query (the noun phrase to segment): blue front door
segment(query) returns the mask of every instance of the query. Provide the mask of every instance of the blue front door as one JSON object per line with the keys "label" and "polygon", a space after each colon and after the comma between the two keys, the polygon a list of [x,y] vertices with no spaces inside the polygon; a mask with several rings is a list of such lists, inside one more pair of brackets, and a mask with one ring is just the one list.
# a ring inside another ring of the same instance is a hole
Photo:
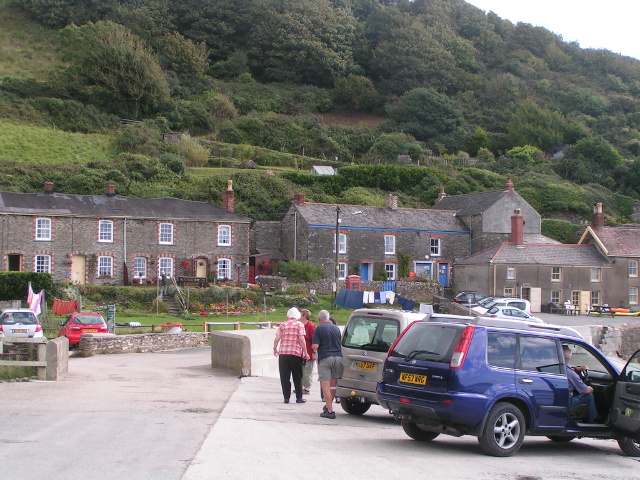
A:
{"label": "blue front door", "polygon": [[370,263],[362,263],[360,269],[360,276],[362,281],[370,281],[371,279],[371,268],[372,264]]}
{"label": "blue front door", "polygon": [[438,279],[440,284],[445,287],[448,287],[449,277],[449,264],[447,263],[441,263],[438,267]]}

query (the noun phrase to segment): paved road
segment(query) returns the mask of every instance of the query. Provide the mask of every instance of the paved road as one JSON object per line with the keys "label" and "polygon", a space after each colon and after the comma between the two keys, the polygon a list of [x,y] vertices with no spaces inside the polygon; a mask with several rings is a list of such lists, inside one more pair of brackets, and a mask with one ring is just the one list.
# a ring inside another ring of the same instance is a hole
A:
{"label": "paved road", "polygon": [[214,372],[210,367],[210,348],[203,348],[174,352],[147,354],[109,355],[70,359],[68,379],[58,382],[0,383],[0,477],[4,480],[28,480],[39,478],[51,480],[90,479],[180,479],[239,383],[236,377]]}
{"label": "paved road", "polygon": [[209,348],[152,354],[104,355],[70,359],[70,378],[61,382],[0,383],[0,476],[3,480],[58,479],[141,479],[182,480],[227,479],[321,479],[331,478],[400,479],[563,480],[567,479],[640,480],[640,460],[622,456],[614,440],[577,440],[560,446],[542,438],[527,438],[521,451],[513,457],[504,459],[483,456],[474,437],[440,437],[427,444],[411,440],[385,410],[375,405],[364,417],[348,416],[338,407],[335,421],[318,417],[322,407],[316,382],[307,404],[283,404],[278,379],[262,377],[238,378],[210,369]]}

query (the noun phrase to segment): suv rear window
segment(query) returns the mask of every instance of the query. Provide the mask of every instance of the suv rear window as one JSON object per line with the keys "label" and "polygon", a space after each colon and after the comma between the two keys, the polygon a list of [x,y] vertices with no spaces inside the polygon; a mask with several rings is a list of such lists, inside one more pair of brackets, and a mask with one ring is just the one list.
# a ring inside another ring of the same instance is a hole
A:
{"label": "suv rear window", "polygon": [[417,323],[411,327],[410,335],[403,336],[390,354],[391,357],[401,357],[419,360],[425,360],[446,363],[450,363],[452,352],[456,345],[463,330],[462,326],[446,325],[447,326],[424,323]]}
{"label": "suv rear window", "polygon": [[342,346],[350,348],[356,348],[365,350],[387,352],[399,334],[399,322],[394,319],[382,317],[359,317],[351,318],[348,324],[343,337]]}

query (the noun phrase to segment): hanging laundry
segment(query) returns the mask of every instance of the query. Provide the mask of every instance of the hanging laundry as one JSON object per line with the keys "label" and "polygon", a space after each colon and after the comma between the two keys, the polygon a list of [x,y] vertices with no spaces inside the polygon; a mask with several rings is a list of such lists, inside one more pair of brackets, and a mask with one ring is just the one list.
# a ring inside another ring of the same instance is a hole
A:
{"label": "hanging laundry", "polygon": [[344,289],[340,289],[337,295],[334,303],[335,305],[354,310],[363,307],[363,292],[359,291],[353,291]]}
{"label": "hanging laundry", "polygon": [[396,294],[396,297],[402,308],[404,310],[412,311],[415,305],[415,302]]}
{"label": "hanging laundry", "polygon": [[61,316],[70,314],[74,312],[78,309],[78,300],[68,301],[62,301],[56,298],[55,299],[51,311],[55,314]]}
{"label": "hanging laundry", "polygon": [[381,303],[380,296],[380,292],[374,292],[374,304],[379,304]]}
{"label": "hanging laundry", "polygon": [[41,307],[40,305],[44,294],[44,290],[41,290],[38,294],[34,294],[32,300],[29,305],[30,310],[37,316],[39,316],[42,312]]}
{"label": "hanging laundry", "polygon": [[31,282],[29,282],[28,285],[27,304],[30,305],[32,301],[35,294],[32,288]]}
{"label": "hanging laundry", "polygon": [[395,292],[391,291],[387,291],[386,294],[387,303],[392,304],[394,303],[395,295],[396,295]]}
{"label": "hanging laundry", "polygon": [[386,302],[386,294],[383,290],[381,293],[380,291],[380,302],[381,304],[385,304]]}

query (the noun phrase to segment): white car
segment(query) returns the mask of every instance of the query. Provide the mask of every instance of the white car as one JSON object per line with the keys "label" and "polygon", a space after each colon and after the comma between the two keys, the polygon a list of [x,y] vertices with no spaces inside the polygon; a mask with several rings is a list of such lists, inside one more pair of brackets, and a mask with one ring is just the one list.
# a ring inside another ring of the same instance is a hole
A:
{"label": "white car", "polygon": [[527,322],[542,323],[546,323],[541,319],[531,315],[519,309],[514,307],[504,306],[497,306],[497,305],[488,309],[486,313],[482,317],[497,318],[502,318],[512,320],[518,320]]}
{"label": "white car", "polygon": [[0,337],[15,338],[38,338],[43,337],[43,331],[41,325],[33,311],[26,309],[4,309],[0,315]]}
{"label": "white car", "polygon": [[519,309],[531,315],[531,305],[529,301],[524,299],[516,298],[497,298],[492,302],[483,306],[477,305],[471,309],[475,314],[483,316],[488,310],[490,308],[494,306],[499,306],[514,307]]}

